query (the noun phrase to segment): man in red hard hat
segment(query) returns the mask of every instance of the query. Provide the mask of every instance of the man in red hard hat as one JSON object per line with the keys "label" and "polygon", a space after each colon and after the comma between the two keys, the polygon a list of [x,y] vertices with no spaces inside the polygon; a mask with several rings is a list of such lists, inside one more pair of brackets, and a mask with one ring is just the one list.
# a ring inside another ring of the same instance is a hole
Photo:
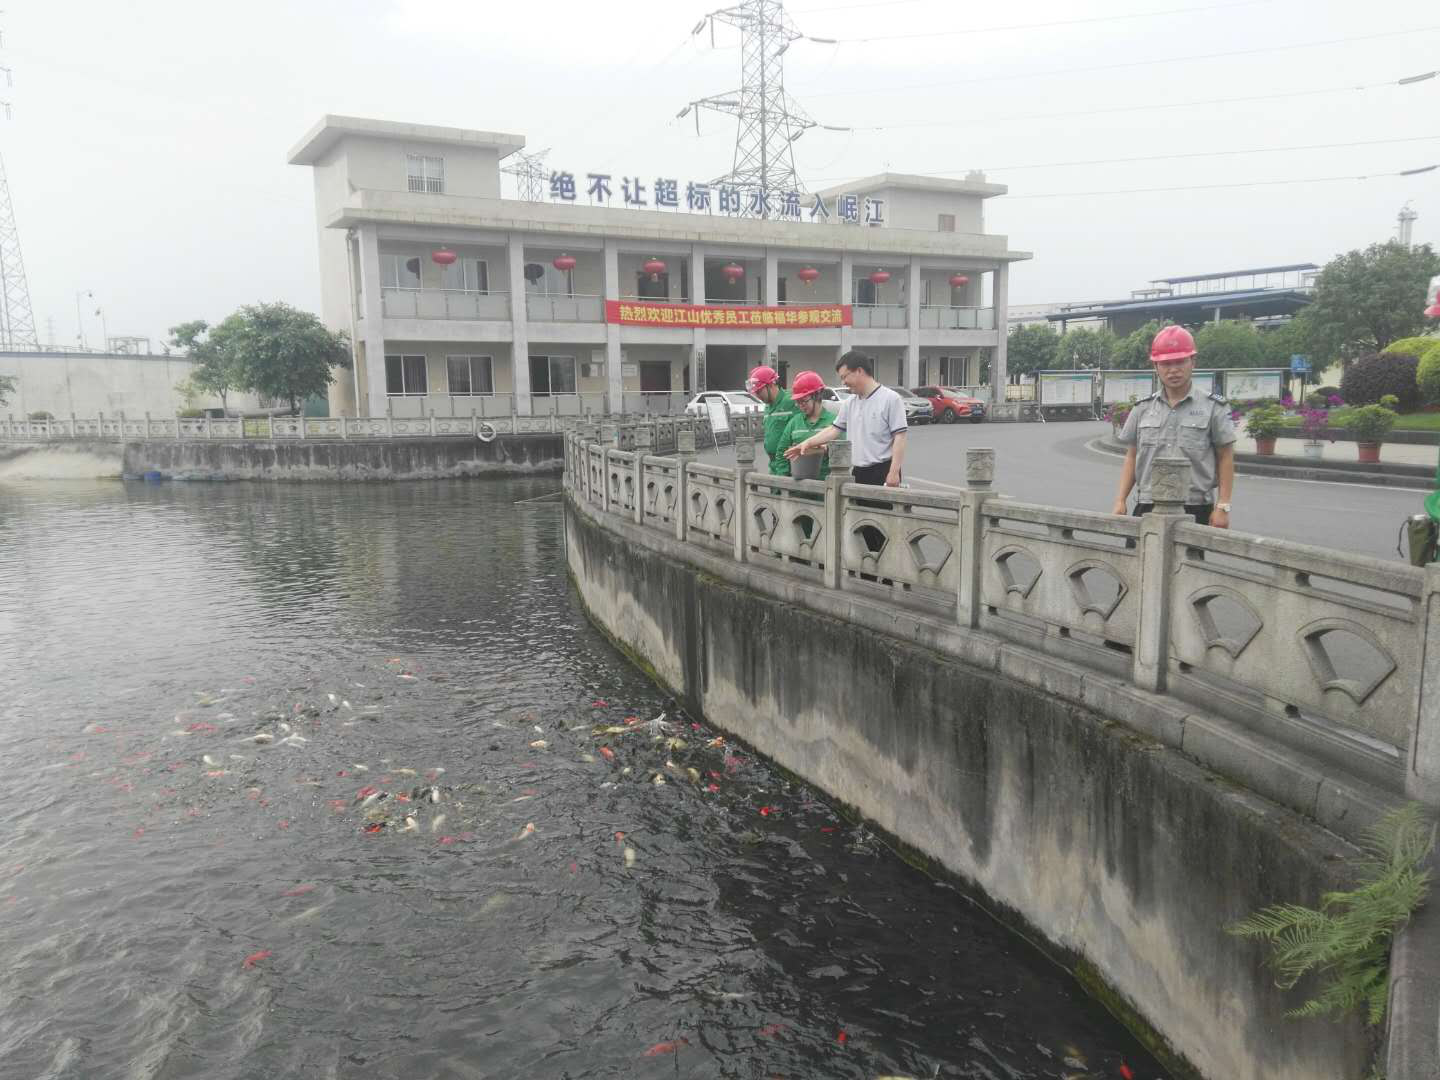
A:
{"label": "man in red hard hat", "polygon": [[795,412],[795,406],[790,396],[784,389],[775,370],[766,364],[753,368],[746,381],[745,389],[766,404],[763,416],[764,446],[768,461],[769,471],[772,475],[790,475],[790,469],[780,444],[781,436]]}
{"label": "man in red hard hat", "polygon": [[1234,476],[1234,444],[1236,436],[1228,404],[1217,394],[1197,394],[1192,381],[1196,348],[1192,334],[1181,326],[1167,326],[1156,335],[1151,345],[1151,359],[1162,386],[1158,392],[1136,403],[1127,418],[1118,440],[1128,447],[1112,514],[1126,514],[1129,493],[1135,488],[1137,500],[1133,513],[1137,516],[1151,511],[1150,482],[1153,460],[1164,448],[1178,452],[1190,461],[1191,485],[1185,500],[1185,509],[1199,524],[1229,528]]}
{"label": "man in red hard hat", "polygon": [[[835,411],[825,408],[821,395],[825,385],[818,373],[809,370],[798,373],[792,383],[790,394],[796,409],[780,438],[779,449],[786,471],[784,475],[793,475],[795,471],[791,457],[786,452],[790,447],[803,443],[812,435],[832,425],[836,417]],[[818,479],[824,479],[828,474],[828,456],[821,458]],[[825,454],[824,447],[812,449],[813,454]]]}

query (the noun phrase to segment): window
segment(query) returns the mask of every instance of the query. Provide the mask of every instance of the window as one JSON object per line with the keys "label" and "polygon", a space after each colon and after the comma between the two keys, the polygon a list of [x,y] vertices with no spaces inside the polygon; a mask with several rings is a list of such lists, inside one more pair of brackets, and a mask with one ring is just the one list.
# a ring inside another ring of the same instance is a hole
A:
{"label": "window", "polygon": [[539,356],[533,355],[529,357],[531,373],[531,391],[533,395],[572,394],[576,393],[576,362],[573,356]]}
{"label": "window", "polygon": [[921,291],[920,304],[922,307],[931,305],[931,288],[932,282],[927,279],[922,279],[921,286]]}
{"label": "window", "polygon": [[947,232],[954,232],[956,229],[956,218],[954,214],[946,214],[942,213],[938,215],[938,231]]}
{"label": "window", "polygon": [[541,275],[533,280],[527,276],[527,291],[537,295],[573,297],[573,270],[563,271],[557,269],[547,262],[527,264],[541,270]]}
{"label": "window", "polygon": [[442,157],[406,154],[408,190],[414,192],[444,193],[444,162]]}
{"label": "window", "polygon": [[441,288],[446,290],[483,293],[488,293],[488,267],[484,259],[464,258],[441,268]]}
{"label": "window", "polygon": [[652,280],[652,275],[642,272],[637,273],[637,297],[665,300],[669,299],[670,292],[668,271],[654,276],[659,280]]}
{"label": "window", "polygon": [[494,395],[492,358],[488,356],[474,356],[452,355],[447,357],[448,392],[452,396]]}
{"label": "window", "polygon": [[390,354],[385,357],[387,395],[395,396],[424,396],[427,392],[427,382],[426,359],[425,355],[398,355]]}
{"label": "window", "polygon": [[419,289],[421,285],[421,260],[419,256],[411,256],[395,253],[380,253],[382,288]]}

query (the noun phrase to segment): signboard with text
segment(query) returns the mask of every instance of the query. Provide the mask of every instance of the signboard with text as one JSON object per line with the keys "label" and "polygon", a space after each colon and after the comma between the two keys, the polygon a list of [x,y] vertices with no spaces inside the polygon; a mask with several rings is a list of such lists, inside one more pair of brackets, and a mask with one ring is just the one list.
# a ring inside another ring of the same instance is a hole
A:
{"label": "signboard with text", "polygon": [[551,200],[573,203],[583,197],[593,206],[617,205],[638,209],[672,210],[698,214],[717,214],[795,221],[844,224],[878,226],[887,225],[885,198],[848,193],[830,197],[793,191],[775,191],[720,182],[715,184],[686,181],[682,189],[679,178],[622,176],[616,186],[613,174],[584,173],[582,178],[571,172],[556,170],[549,174],[549,196]]}
{"label": "signboard with text", "polygon": [[1043,405],[1075,405],[1092,403],[1094,387],[1094,376],[1092,372],[1087,371],[1080,373],[1041,373],[1037,376],[1039,403]]}
{"label": "signboard with text", "polygon": [[687,327],[717,327],[795,329],[852,326],[852,307],[848,305],[785,306],[781,307],[690,305],[607,300],[605,306],[606,322],[624,325]]}

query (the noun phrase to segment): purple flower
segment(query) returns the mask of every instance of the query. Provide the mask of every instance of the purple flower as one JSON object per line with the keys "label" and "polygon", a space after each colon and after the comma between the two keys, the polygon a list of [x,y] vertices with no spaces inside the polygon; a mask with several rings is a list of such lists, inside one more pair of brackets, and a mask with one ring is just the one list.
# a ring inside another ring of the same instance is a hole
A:
{"label": "purple flower", "polygon": [[1333,394],[1328,397],[1327,404],[1331,407],[1339,407],[1344,405],[1343,397]]}

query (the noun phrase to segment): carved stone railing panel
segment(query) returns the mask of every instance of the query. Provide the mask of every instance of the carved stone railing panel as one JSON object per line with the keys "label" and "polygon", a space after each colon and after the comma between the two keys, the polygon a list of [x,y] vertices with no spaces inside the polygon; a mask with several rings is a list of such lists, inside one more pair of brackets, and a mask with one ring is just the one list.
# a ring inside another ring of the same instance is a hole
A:
{"label": "carved stone railing panel", "polygon": [[751,472],[747,478],[745,501],[747,546],[755,557],[780,560],[782,564],[792,558],[819,568],[824,566],[825,497],[823,484],[817,481],[803,481]]}

